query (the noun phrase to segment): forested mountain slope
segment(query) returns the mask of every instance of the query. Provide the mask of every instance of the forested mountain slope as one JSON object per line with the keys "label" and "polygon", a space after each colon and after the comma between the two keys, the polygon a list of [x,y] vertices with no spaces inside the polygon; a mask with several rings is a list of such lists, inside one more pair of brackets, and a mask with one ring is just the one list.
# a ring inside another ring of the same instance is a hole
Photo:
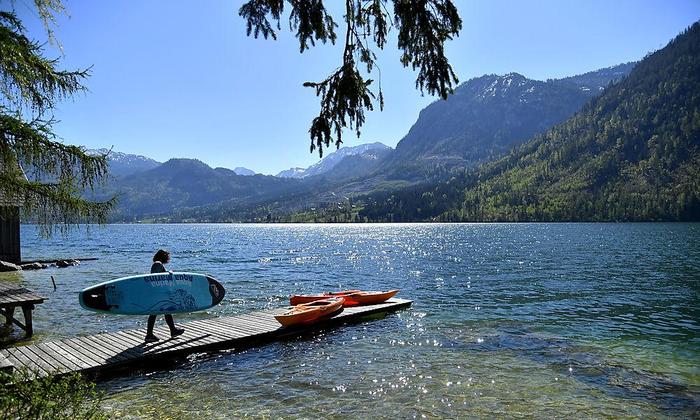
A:
{"label": "forested mountain slope", "polygon": [[239,175],[230,169],[220,168],[212,168],[200,161],[193,159],[172,159],[157,167],[122,178],[113,179],[101,193],[105,196],[118,195],[118,203],[111,217],[113,221],[133,221],[145,219],[165,217],[168,221],[173,213],[186,209],[225,201],[241,205],[256,203],[260,200],[268,200],[295,189],[306,190],[299,180],[283,179],[271,176],[255,175]]}
{"label": "forested mountain slope", "polygon": [[648,56],[635,67],[628,77],[605,91],[568,120],[516,149],[507,156],[429,188],[407,189],[394,193],[367,197],[360,217],[370,220],[556,221],[575,220],[617,221],[662,220],[700,220],[700,24],[696,23],[662,49]]}
{"label": "forested mountain slope", "polygon": [[612,82],[619,80],[633,68],[634,62],[563,79],[542,81],[532,80],[516,73],[501,76],[487,75],[469,80],[457,88],[447,100],[434,102],[421,111],[418,119],[409,132],[398,144],[395,151],[381,168],[382,172],[393,173],[399,178],[408,177],[419,168],[441,164],[449,167],[460,166],[469,167],[503,155],[512,148],[568,118]]}

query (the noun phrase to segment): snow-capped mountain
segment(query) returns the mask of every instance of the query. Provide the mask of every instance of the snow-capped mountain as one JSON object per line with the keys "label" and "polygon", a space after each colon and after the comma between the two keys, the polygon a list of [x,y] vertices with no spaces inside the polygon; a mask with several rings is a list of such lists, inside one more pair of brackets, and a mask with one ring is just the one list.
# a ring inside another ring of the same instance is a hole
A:
{"label": "snow-capped mountain", "polygon": [[381,154],[391,149],[390,147],[378,142],[368,143],[350,147],[343,147],[333,152],[328,154],[318,162],[306,168],[293,168],[280,172],[275,176],[286,178],[303,178],[311,176],[318,175],[328,172],[340,163],[345,158],[351,156],[364,156],[368,159],[378,159]]}
{"label": "snow-capped mountain", "polygon": [[[561,79],[552,79],[545,81],[534,80],[517,73],[510,73],[503,75],[486,75],[471,79],[459,86],[447,100],[434,102],[420,112],[418,119],[384,164],[394,172],[409,173],[406,168],[413,169],[438,163],[450,166],[472,166],[499,156],[570,117],[594,96],[599,95],[604,87],[621,79],[635,66],[633,62]],[[411,172],[422,176],[420,170]]]}
{"label": "snow-capped mountain", "polygon": [[107,158],[109,166],[109,171],[112,176],[118,177],[122,177],[152,169],[162,164],[153,159],[144,156],[120,152],[102,148],[100,149],[95,149],[87,150],[88,154],[96,155],[101,154],[107,154]]}
{"label": "snow-capped mountain", "polygon": [[233,170],[237,175],[246,176],[251,176],[257,174],[254,171],[244,167],[237,167]]}
{"label": "snow-capped mountain", "polygon": [[275,175],[276,177],[285,178],[303,178],[306,170],[307,169],[299,167],[295,167],[287,170],[284,170]]}
{"label": "snow-capped mountain", "polygon": [[577,86],[581,91],[588,92],[595,94],[602,92],[611,82],[615,83],[625,77],[633,69],[637,62],[630,62],[601,69],[574,76],[564,78],[559,80],[562,82],[569,82]]}

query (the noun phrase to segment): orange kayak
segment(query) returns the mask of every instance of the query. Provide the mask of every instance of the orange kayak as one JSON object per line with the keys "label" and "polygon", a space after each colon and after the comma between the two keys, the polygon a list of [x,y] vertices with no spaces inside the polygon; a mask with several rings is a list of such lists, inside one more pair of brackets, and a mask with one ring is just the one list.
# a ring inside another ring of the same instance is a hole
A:
{"label": "orange kayak", "polygon": [[399,291],[399,288],[394,290],[386,291],[364,291],[357,293],[350,294],[345,297],[345,306],[355,306],[379,304],[396,295]]}
{"label": "orange kayak", "polygon": [[276,315],[275,318],[281,324],[286,327],[302,324],[309,324],[342,311],[344,299],[343,297],[328,297],[324,299],[297,305],[280,315]]}
{"label": "orange kayak", "polygon": [[344,297],[345,301],[343,305],[347,307],[352,306],[368,305],[381,303],[397,294],[400,290],[396,289],[395,290],[385,291],[371,291],[349,290],[337,292],[329,292],[319,295],[293,295],[290,299],[290,304],[295,305],[302,303],[306,303],[328,298],[332,296],[340,296]]}

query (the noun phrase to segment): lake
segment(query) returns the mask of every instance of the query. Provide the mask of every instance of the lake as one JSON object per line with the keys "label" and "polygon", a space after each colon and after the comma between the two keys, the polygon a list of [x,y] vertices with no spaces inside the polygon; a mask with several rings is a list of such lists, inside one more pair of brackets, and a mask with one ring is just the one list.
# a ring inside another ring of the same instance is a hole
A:
{"label": "lake", "polygon": [[[35,310],[35,342],[126,328],[145,328],[146,317],[110,316],[80,310],[76,293],[90,284],[148,271],[154,251],[164,247],[172,252],[171,270],[211,273],[228,289],[223,303],[207,312],[176,316],[178,322],[286,306],[288,295],[349,288],[376,289],[400,288],[399,297],[415,300],[412,308],[369,321],[244,351],[196,355],[171,369],[140,373],[100,383],[107,394],[105,405],[117,415],[149,418],[193,416],[211,418],[252,417],[408,417],[523,416],[593,417],[612,416],[661,417],[698,416],[700,405],[700,224],[384,224],[362,225],[254,225],[203,224],[197,225],[112,225],[75,230],[66,237],[38,238],[34,226],[22,226],[23,259],[97,257],[76,267],[2,275],[50,298]],[[57,292],[51,286],[50,275],[56,277]]]}

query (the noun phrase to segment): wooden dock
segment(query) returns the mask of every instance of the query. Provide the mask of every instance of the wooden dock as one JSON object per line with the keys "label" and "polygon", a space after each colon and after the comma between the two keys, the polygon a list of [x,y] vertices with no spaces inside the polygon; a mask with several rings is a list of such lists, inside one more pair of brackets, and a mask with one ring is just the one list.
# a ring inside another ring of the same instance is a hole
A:
{"label": "wooden dock", "polygon": [[[5,316],[5,327],[9,329],[13,324],[18,326],[25,331],[25,336],[28,338],[32,336],[33,330],[32,311],[36,304],[44,303],[44,298],[29,290],[14,283],[8,282],[0,282],[0,315]],[[14,317],[16,308],[21,308],[23,313],[24,323],[21,322]],[[2,365],[2,359],[0,356],[0,368]]]}
{"label": "wooden dock", "polygon": [[119,331],[8,348],[0,351],[0,359],[10,363],[14,369],[26,369],[40,376],[56,375],[78,372],[93,377],[114,375],[124,371],[148,366],[152,367],[158,362],[177,360],[190,354],[226,349],[242,349],[300,335],[308,332],[360,321],[369,316],[398,310],[410,306],[413,301],[393,298],[382,304],[347,308],[339,314],[323,322],[296,328],[284,328],[274,319],[274,315],[284,312],[285,308],[257,312],[241,315],[193,321],[180,324],[187,331],[181,336],[171,339],[166,326],[156,328],[155,332],[162,340],[154,343],[144,343],[145,329]]}

